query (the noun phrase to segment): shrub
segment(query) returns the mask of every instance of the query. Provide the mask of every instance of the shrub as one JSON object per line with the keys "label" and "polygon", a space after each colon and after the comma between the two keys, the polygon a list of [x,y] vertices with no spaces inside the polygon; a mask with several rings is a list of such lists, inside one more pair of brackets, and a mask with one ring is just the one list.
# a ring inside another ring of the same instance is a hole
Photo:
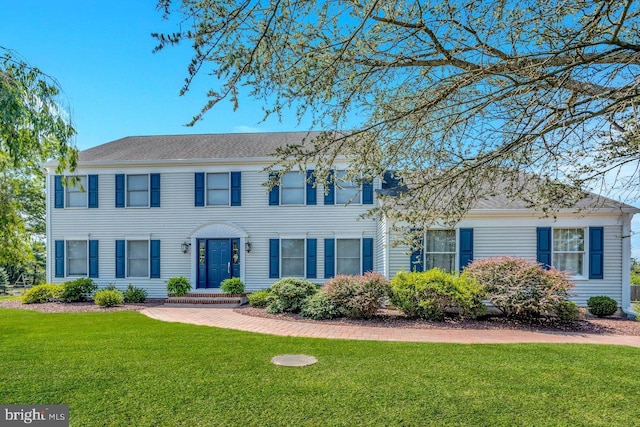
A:
{"label": "shrub", "polygon": [[102,290],[118,290],[114,283],[110,283],[110,284],[101,289]]}
{"label": "shrub", "polygon": [[271,289],[272,301],[267,307],[267,311],[271,313],[292,312],[296,313],[300,311],[306,298],[318,292],[317,288],[313,283],[306,280],[295,278],[283,278],[272,285]]}
{"label": "shrub", "polygon": [[75,280],[63,283],[63,290],[60,297],[63,301],[68,303],[71,302],[86,301],[90,299],[98,287],[91,278],[79,278]]}
{"label": "shrub", "polygon": [[191,290],[191,286],[187,279],[182,276],[174,277],[169,279],[167,283],[167,292],[172,295],[176,296],[180,296],[186,294]]}
{"label": "shrub", "polygon": [[355,276],[339,275],[329,280],[325,286],[325,290],[327,299],[332,302],[343,316],[357,318],[368,318],[373,316],[377,312],[381,305],[383,299],[389,296],[390,292],[390,288],[389,281],[383,276],[378,273],[369,272],[362,276]]}
{"label": "shrub", "polygon": [[233,294],[240,294],[244,293],[245,287],[244,283],[237,277],[226,279],[221,283],[221,288],[223,292]]}
{"label": "shrub", "polygon": [[587,305],[591,314],[597,317],[603,317],[610,316],[616,313],[618,306],[617,302],[613,299],[607,296],[596,296],[588,298]]}
{"label": "shrub", "polygon": [[429,320],[442,320],[446,315],[454,314],[466,318],[475,318],[484,314],[486,309],[481,300],[484,294],[483,288],[479,284],[469,277],[464,275],[459,277],[435,268],[425,272],[400,272],[391,281],[392,294],[391,301],[397,308],[410,317],[418,317]]}
{"label": "shrub", "polygon": [[271,293],[269,289],[261,291],[253,292],[247,295],[250,305],[257,308],[265,308],[271,303],[273,298]]}
{"label": "shrub", "polygon": [[575,302],[569,301],[562,301],[556,305],[555,310],[556,314],[558,318],[564,321],[572,321],[580,319],[581,315],[580,310]]}
{"label": "shrub", "polygon": [[45,284],[41,284],[33,287],[26,291],[22,296],[22,304],[42,303],[51,302],[49,301],[60,299],[63,289],[63,285]]}
{"label": "shrub", "polygon": [[306,298],[300,313],[302,317],[310,318],[316,320],[332,319],[341,316],[337,306],[328,299],[325,293],[319,292]]}
{"label": "shrub", "polygon": [[558,307],[569,300],[569,291],[573,286],[566,273],[552,268],[545,270],[542,265],[530,260],[513,257],[499,257],[473,261],[465,270],[464,275],[468,275],[484,287],[488,301],[505,315],[511,317],[535,317],[547,314],[557,314]]}
{"label": "shrub", "polygon": [[123,293],[124,303],[142,303],[146,301],[148,294],[146,290],[129,284],[127,288]]}
{"label": "shrub", "polygon": [[102,289],[104,290],[97,291],[94,298],[95,304],[96,304],[102,307],[112,307],[121,304],[123,304],[124,300],[123,293],[116,289]]}

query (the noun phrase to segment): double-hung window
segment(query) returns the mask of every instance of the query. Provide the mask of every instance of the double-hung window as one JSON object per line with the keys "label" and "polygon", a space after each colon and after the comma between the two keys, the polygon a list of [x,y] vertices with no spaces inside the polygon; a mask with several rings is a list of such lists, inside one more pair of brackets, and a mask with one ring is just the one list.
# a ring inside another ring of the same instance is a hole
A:
{"label": "double-hung window", "polygon": [[145,240],[128,240],[126,249],[127,277],[149,277],[149,241]]}
{"label": "double-hung window", "polygon": [[280,205],[305,205],[305,194],[306,178],[305,174],[298,172],[287,172],[281,176],[281,181],[280,185],[281,193],[281,198]]}
{"label": "double-hung window", "polygon": [[336,239],[336,274],[353,275],[357,275],[361,274],[361,239]]}
{"label": "double-hung window", "polygon": [[305,277],[305,239],[281,239],[281,273],[282,277]]}
{"label": "double-hung window", "polygon": [[75,182],[71,184],[72,179],[69,177],[67,178],[67,182],[65,199],[67,208],[81,207],[86,208],[88,204],[87,202],[88,198],[87,187],[87,176],[75,176]]}
{"label": "double-hung window", "polygon": [[585,238],[585,229],[581,228],[558,228],[553,229],[552,264],[556,269],[563,271],[567,271],[576,276],[584,276]]}
{"label": "double-hung window", "polygon": [[126,191],[127,205],[129,207],[149,207],[149,175],[146,174],[142,175],[126,175],[127,183]]}
{"label": "double-hung window", "polygon": [[424,250],[425,254],[425,271],[433,268],[437,268],[449,272],[455,271],[456,249],[456,234],[455,230],[428,230],[426,233]]}
{"label": "double-hung window", "polygon": [[207,188],[207,206],[228,206],[229,204],[230,192],[229,173],[208,173],[206,182]]}
{"label": "double-hung window", "polygon": [[361,202],[360,184],[354,179],[346,179],[345,177],[347,173],[346,171],[336,171],[336,178],[337,184],[336,191],[336,203],[339,204],[350,204],[348,203],[360,204]]}
{"label": "double-hung window", "polygon": [[88,277],[88,244],[86,240],[68,240],[66,243],[66,260],[67,276],[72,277]]}

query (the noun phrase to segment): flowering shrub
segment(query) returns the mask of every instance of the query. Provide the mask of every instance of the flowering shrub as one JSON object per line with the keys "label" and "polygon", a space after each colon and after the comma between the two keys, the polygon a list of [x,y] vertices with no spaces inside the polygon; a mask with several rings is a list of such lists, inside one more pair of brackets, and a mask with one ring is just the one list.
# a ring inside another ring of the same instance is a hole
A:
{"label": "flowering shrub", "polygon": [[296,313],[300,311],[306,298],[318,292],[315,284],[306,280],[295,278],[283,278],[271,286],[271,302],[265,309],[271,313],[292,312]]}
{"label": "flowering shrub", "polygon": [[468,276],[459,277],[436,268],[425,272],[400,272],[391,280],[392,294],[391,301],[397,308],[410,317],[418,317],[430,320],[441,320],[448,314],[456,314],[462,317],[475,318],[485,313],[486,307],[482,304],[483,288]]}
{"label": "flowering shrub", "polygon": [[512,317],[534,317],[546,314],[558,314],[558,310],[563,310],[567,308],[565,304],[569,299],[569,291],[573,286],[566,273],[552,268],[546,270],[539,264],[533,261],[515,257],[499,257],[473,261],[465,270],[464,275],[472,278],[485,288],[487,300],[505,315]]}
{"label": "flowering shrub", "polygon": [[325,286],[325,292],[328,300],[333,303],[341,314],[348,317],[359,318],[368,318],[374,315],[380,307],[383,299],[389,295],[390,291],[389,281],[385,277],[378,273],[369,272],[362,276],[355,276],[339,275],[329,280]]}

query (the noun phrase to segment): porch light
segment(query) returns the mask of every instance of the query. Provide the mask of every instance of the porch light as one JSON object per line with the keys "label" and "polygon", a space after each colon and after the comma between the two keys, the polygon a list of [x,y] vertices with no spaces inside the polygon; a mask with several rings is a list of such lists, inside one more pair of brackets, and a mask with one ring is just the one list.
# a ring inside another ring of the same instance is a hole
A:
{"label": "porch light", "polygon": [[245,249],[247,253],[250,253],[251,251],[252,246],[251,242],[247,241],[245,244]]}
{"label": "porch light", "polygon": [[191,243],[184,241],[181,245],[181,251],[186,254],[187,253],[188,253],[190,249]]}

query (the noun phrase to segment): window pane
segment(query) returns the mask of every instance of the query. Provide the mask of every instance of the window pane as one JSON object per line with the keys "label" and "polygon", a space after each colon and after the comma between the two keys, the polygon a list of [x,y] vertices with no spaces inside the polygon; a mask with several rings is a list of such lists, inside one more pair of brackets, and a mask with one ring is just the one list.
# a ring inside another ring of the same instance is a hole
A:
{"label": "window pane", "polygon": [[356,258],[338,258],[337,263],[337,274],[354,275],[360,275],[360,263],[359,258],[355,259]]}
{"label": "window pane", "polygon": [[426,235],[425,252],[451,252],[455,253],[455,240],[456,242],[455,230],[429,230]]}
{"label": "window pane", "polygon": [[229,194],[228,190],[222,189],[224,190],[208,190],[207,195],[207,205],[229,205]]}
{"label": "window pane", "polygon": [[148,257],[148,241],[127,241],[127,273],[128,277],[148,277],[148,268],[149,264]]}
{"label": "window pane", "polygon": [[293,276],[294,277],[304,277],[304,259],[300,258],[301,259],[290,259],[282,258],[282,276],[285,277]]}
{"label": "window pane", "polygon": [[584,229],[553,229],[553,245],[554,251],[584,251]]}
{"label": "window pane", "polygon": [[282,257],[304,257],[304,239],[282,239],[281,243],[282,249]]}
{"label": "window pane", "polygon": [[68,276],[87,276],[87,263],[86,259],[69,259],[68,266]]}
{"label": "window pane", "polygon": [[281,204],[304,204],[304,189],[290,188],[282,188],[282,199]]}
{"label": "window pane", "polygon": [[336,171],[336,178],[338,182],[338,186],[336,188],[336,203],[341,204],[356,203],[360,203],[360,196],[359,192],[360,188],[359,184],[353,180],[345,180],[344,178],[347,172],[345,171]]}
{"label": "window pane", "polygon": [[288,172],[281,177],[281,185],[284,187],[303,187],[305,183],[306,178],[303,174],[296,172]]}
{"label": "window pane", "polygon": [[148,175],[127,175],[127,206],[148,206]]}
{"label": "window pane", "polygon": [[67,241],[67,276],[86,276],[88,272],[87,259],[87,241]]}
{"label": "window pane", "polygon": [[148,190],[148,175],[127,175],[127,189],[135,191],[136,190]]}
{"label": "window pane", "polygon": [[75,185],[66,187],[66,207],[87,207],[87,176],[81,176],[77,178]]}
{"label": "window pane", "polygon": [[211,173],[207,175],[207,189],[229,189],[229,173]]}
{"label": "window pane", "polygon": [[127,195],[128,199],[126,204],[133,207],[138,206],[148,206],[148,191],[130,191]]}
{"label": "window pane", "polygon": [[449,272],[453,272],[455,269],[455,254],[426,254],[426,261],[425,270],[429,270],[433,268],[438,268],[445,271]]}
{"label": "window pane", "polygon": [[304,204],[305,198],[304,199],[305,182],[306,178],[305,175],[295,172],[289,172],[281,177],[281,204]]}
{"label": "window pane", "polygon": [[148,272],[147,268],[148,264],[145,260],[129,260],[128,265],[128,277],[148,277]]}
{"label": "window pane", "polygon": [[291,276],[304,277],[304,239],[282,239],[281,241],[282,259],[281,257],[282,265],[282,277]]}
{"label": "window pane", "polygon": [[87,254],[87,241],[67,241],[67,253],[69,258],[86,258]]}
{"label": "window pane", "polygon": [[583,271],[583,259],[584,257],[582,253],[558,253],[554,255],[554,267],[559,270],[566,271],[576,275],[582,275]]}
{"label": "window pane", "polygon": [[336,244],[337,254],[337,266],[336,273],[339,274],[356,275],[360,274],[360,239],[338,239]]}

